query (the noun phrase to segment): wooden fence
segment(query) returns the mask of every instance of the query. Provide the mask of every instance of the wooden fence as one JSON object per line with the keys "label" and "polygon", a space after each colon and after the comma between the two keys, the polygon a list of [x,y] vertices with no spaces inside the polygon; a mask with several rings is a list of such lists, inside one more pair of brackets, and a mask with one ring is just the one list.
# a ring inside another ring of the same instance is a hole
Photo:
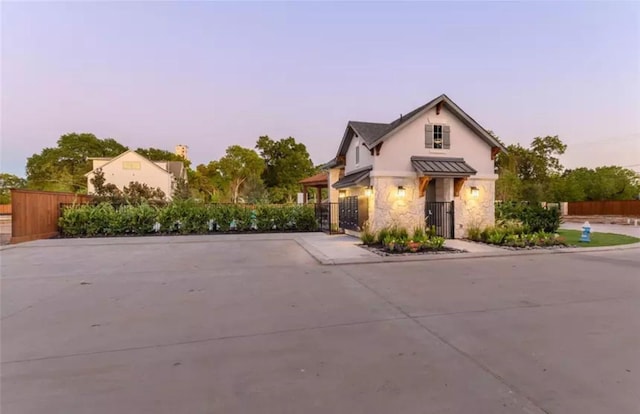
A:
{"label": "wooden fence", "polygon": [[60,211],[60,204],[87,203],[91,201],[91,196],[68,193],[37,191],[13,189],[11,195],[12,205],[12,232],[11,243],[18,243],[27,241],[54,237],[58,235],[58,222]]}
{"label": "wooden fence", "polygon": [[593,215],[616,216],[640,217],[640,200],[622,200],[618,201],[593,201],[571,202],[568,203],[568,215],[586,216]]}
{"label": "wooden fence", "polygon": [[0,215],[11,215],[12,213],[12,208],[11,204],[0,204]]}

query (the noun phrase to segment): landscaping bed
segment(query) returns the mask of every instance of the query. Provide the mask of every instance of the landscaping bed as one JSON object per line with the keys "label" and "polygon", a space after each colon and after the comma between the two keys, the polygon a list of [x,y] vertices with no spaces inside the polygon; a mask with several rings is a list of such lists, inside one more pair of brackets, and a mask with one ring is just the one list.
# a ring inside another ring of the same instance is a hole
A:
{"label": "landscaping bed", "polygon": [[473,226],[468,229],[467,234],[468,240],[491,245],[511,250],[554,249],[570,247],[564,237],[557,233],[559,227],[562,222],[558,211],[554,209],[545,209],[538,205],[518,204],[506,204],[496,205],[496,222],[494,226],[485,227]]}
{"label": "landscaping bed", "polygon": [[407,255],[460,253],[465,251],[449,248],[444,246],[446,241],[443,237],[437,236],[434,228],[425,230],[423,227],[416,227],[411,234],[406,228],[395,226],[384,228],[376,232],[372,232],[365,223],[364,229],[361,234],[362,247],[372,252],[382,256],[388,256]]}
{"label": "landscaping bed", "polygon": [[425,255],[443,254],[464,253],[467,251],[463,250],[446,247],[443,247],[436,249],[433,248],[414,251],[407,251],[403,252],[397,251],[390,251],[380,244],[370,245],[365,245],[363,244],[359,246],[371,252],[381,256],[402,256]]}

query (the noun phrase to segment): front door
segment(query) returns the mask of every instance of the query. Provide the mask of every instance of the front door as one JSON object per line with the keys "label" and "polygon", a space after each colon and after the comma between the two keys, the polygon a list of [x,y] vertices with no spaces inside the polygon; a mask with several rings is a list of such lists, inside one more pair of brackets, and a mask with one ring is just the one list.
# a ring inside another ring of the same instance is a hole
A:
{"label": "front door", "polygon": [[425,196],[425,223],[427,229],[434,229],[436,235],[449,239],[454,237],[454,206],[453,201],[436,201],[436,179],[431,179],[428,184]]}

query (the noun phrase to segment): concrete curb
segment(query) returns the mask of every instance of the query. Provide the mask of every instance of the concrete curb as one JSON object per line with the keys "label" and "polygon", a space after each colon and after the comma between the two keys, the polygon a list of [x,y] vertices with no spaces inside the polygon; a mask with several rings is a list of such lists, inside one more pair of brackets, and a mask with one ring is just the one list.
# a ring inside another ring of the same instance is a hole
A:
{"label": "concrete curb", "polygon": [[373,258],[331,259],[318,250],[318,249],[302,240],[296,240],[301,247],[305,250],[322,265],[342,265],[365,264],[395,263],[400,262],[416,262],[438,260],[455,260],[503,257],[543,255],[552,254],[565,254],[578,253],[601,252],[640,249],[640,242],[628,245],[595,247],[591,248],[566,248],[549,250],[545,249],[513,251],[504,249],[504,251],[496,252],[468,253],[429,254],[410,256],[377,256]]}

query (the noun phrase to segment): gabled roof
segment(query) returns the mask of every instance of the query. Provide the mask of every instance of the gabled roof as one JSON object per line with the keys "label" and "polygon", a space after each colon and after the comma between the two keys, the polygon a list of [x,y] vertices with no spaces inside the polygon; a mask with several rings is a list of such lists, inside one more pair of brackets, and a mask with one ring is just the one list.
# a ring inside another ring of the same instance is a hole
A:
{"label": "gabled roof", "polygon": [[[161,171],[169,175],[169,171],[166,170],[159,166],[154,162],[132,150],[128,150],[111,159],[106,163],[97,168],[92,170],[85,174],[85,176],[89,176],[92,173],[99,169],[103,169],[106,166],[113,163],[127,154],[133,153],[140,158]],[[94,158],[97,159],[104,160],[109,158],[99,157],[101,158]]]}
{"label": "gabled roof", "polygon": [[490,146],[500,148],[503,152],[507,149],[494,137],[490,134],[472,118],[467,114],[446,95],[442,94],[436,98],[387,124],[353,121],[349,121],[344,135],[338,151],[338,156],[346,154],[349,145],[354,132],[358,134],[363,140],[366,146],[370,149],[387,138],[402,126],[407,124],[418,116],[440,104],[444,105],[467,126],[473,131]]}

